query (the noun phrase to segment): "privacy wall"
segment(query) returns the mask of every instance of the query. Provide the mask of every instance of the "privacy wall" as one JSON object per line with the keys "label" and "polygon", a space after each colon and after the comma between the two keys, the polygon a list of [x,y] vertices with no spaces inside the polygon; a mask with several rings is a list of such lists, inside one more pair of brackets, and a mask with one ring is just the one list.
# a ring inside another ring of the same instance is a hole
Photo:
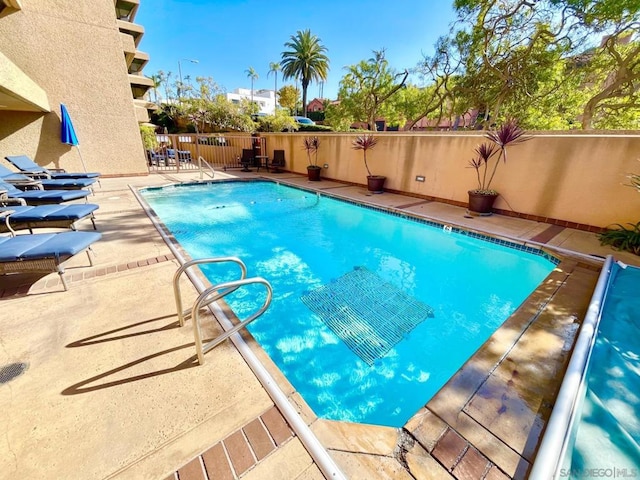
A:
{"label": "privacy wall", "polygon": [[[640,173],[640,132],[608,134],[602,133],[587,134],[532,132],[529,141],[508,148],[507,162],[499,165],[492,187],[501,194],[495,205],[497,209],[565,222],[603,227],[613,223],[640,222],[640,193],[625,185],[628,173]],[[467,191],[477,186],[475,169],[469,167],[475,147],[484,140],[482,132],[465,132],[457,133],[423,132],[417,133],[381,132],[375,134],[379,142],[367,155],[370,170],[374,174],[387,176],[386,188],[461,205],[467,203]],[[366,184],[366,173],[361,151],[352,150],[351,144],[355,134],[317,134],[321,141],[318,158],[323,177],[359,184]],[[305,134],[265,134],[268,155],[272,158],[274,149],[285,149],[287,170],[305,174],[308,161],[302,142]],[[425,177],[422,183],[415,177]]]}

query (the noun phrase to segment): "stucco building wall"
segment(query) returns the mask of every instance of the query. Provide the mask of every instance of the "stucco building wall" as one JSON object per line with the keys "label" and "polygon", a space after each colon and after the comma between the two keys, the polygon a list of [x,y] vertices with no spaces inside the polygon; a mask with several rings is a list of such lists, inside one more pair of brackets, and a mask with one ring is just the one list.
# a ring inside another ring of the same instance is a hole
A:
{"label": "stucco building wall", "polygon": [[60,102],[67,106],[77,133],[83,157],[88,169],[108,175],[148,174],[128,77],[121,36],[117,27],[113,0],[94,0],[90,2],[78,2],[74,0],[23,0],[21,10],[0,19],[0,51],[47,93],[51,113],[0,110],[0,158],[9,155],[27,154],[42,165],[80,171],[82,166],[77,149],[60,143]]}

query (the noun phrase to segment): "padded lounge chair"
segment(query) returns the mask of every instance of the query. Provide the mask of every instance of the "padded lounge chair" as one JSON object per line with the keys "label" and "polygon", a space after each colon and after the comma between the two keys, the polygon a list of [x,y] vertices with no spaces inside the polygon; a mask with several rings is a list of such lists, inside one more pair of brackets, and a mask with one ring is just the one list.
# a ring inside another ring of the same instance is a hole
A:
{"label": "padded lounge chair", "polygon": [[0,274],[30,273],[35,272],[50,273],[55,272],[59,274],[65,291],[69,289],[64,278],[64,270],[63,263],[76,254],[86,250],[91,266],[93,263],[89,251],[92,244],[101,238],[101,234],[97,232],[84,232],[70,231],[70,232],[9,236],[0,236]]}
{"label": "padded lounge chair", "polygon": [[242,171],[246,171],[246,172],[250,171],[248,167],[254,165],[255,163],[255,158],[253,149],[243,149],[242,152],[242,156],[240,160],[240,162],[243,166]]}
{"label": "padded lounge chair", "polygon": [[151,149],[147,149],[147,154],[148,166],[156,166],[165,165],[167,157],[163,153],[158,153]]}
{"label": "padded lounge chair", "polygon": [[[32,190],[22,191],[13,185],[0,180],[0,190],[6,190],[6,196],[10,199],[22,199],[26,204],[31,205],[57,204],[63,202],[85,198],[91,193],[87,190]],[[0,202],[2,202],[3,195],[0,195]]]}
{"label": "padded lounge chair", "polygon": [[[183,163],[192,161],[191,152],[188,150],[177,150],[178,160]],[[166,149],[167,155],[171,163],[175,163],[176,153],[176,149]]]}
{"label": "padded lounge chair", "polygon": [[82,172],[67,172],[63,169],[48,169],[39,165],[27,156],[25,155],[20,155],[16,156],[7,156],[4,158],[21,171],[28,174],[33,175],[43,176],[50,179],[88,178],[96,178],[100,177],[100,173],[96,172],[90,172],[86,173]]}
{"label": "padded lounge chair", "polygon": [[273,160],[270,163],[267,169],[269,172],[269,168],[273,169],[273,173],[279,173],[281,168],[285,166],[285,150],[274,150]]}
{"label": "padded lounge chair", "polygon": [[96,182],[96,178],[73,179],[75,178],[65,179],[35,179],[21,173],[14,172],[0,164],[0,179],[16,186],[22,190],[27,189],[62,190],[74,190],[89,187]]}
{"label": "padded lounge chair", "polygon": [[69,228],[75,231],[75,223],[79,221],[87,218],[91,220],[94,230],[96,230],[94,213],[99,207],[97,204],[85,204],[59,205],[23,206],[14,206],[0,207],[0,215],[10,213],[6,217],[4,222],[0,222],[0,232],[4,232],[23,229],[46,228]]}

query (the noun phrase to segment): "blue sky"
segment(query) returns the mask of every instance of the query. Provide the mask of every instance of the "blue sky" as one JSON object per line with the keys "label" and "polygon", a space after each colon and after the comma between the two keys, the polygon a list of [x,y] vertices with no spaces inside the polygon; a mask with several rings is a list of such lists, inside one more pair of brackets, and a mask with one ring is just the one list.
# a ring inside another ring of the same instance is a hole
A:
{"label": "blue sky", "polygon": [[[146,0],[141,2],[135,21],[145,27],[145,34],[138,48],[151,56],[143,74],[149,76],[160,70],[171,71],[177,79],[179,59],[183,77],[209,76],[228,91],[238,88],[251,88],[245,71],[252,66],[260,76],[253,88],[274,88],[274,75],[267,76],[270,62],[279,62],[285,43],[299,30],[310,29],[328,49],[327,54],[330,60],[329,76],[323,90],[325,98],[336,98],[339,82],[345,72],[344,67],[372,57],[372,50],[386,49],[386,57],[392,67],[398,70],[414,67],[424,54],[431,54],[437,37],[447,33],[454,16],[450,1],[426,0],[385,1],[379,0],[270,0]],[[311,84],[308,95],[310,100],[319,94],[319,85]],[[184,59],[198,59],[197,65]],[[283,84],[279,73],[278,88]]]}

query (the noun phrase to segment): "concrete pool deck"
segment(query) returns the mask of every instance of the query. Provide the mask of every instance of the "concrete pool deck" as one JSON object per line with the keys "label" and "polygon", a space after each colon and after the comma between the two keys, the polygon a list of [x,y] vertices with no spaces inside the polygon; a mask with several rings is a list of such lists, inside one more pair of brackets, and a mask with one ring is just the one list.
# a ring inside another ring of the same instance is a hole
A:
{"label": "concrete pool deck", "polygon": [[[88,267],[86,256],[79,255],[66,264],[70,290],[64,293],[57,276],[0,278],[2,314],[0,367],[20,362],[28,364],[23,374],[0,385],[0,405],[3,409],[0,470],[6,478],[79,478],[150,479],[181,478],[312,479],[324,476],[233,344],[227,341],[207,354],[205,364],[196,367],[191,326],[178,327],[171,285],[178,262],[128,188],[198,180],[197,172],[103,179],[90,201],[100,205],[95,221],[104,238],[94,245],[94,267]],[[587,306],[598,272],[598,261],[568,256],[541,286],[428,404],[402,430],[318,420],[246,333],[242,335],[265,363],[347,478],[525,478],[551,407],[577,327]],[[601,247],[593,234],[502,216],[466,218],[464,209],[396,194],[371,195],[363,188],[325,180],[316,184],[299,175],[283,173],[265,176],[361,201],[369,202],[523,242],[532,240],[570,251],[604,256],[610,252],[626,263],[638,264],[638,257]],[[197,296],[195,291],[186,280],[183,286],[187,304]],[[216,174],[218,178],[256,175],[236,171]],[[219,328],[212,325],[208,333],[213,336]],[[90,221],[78,226],[90,230]]]}

